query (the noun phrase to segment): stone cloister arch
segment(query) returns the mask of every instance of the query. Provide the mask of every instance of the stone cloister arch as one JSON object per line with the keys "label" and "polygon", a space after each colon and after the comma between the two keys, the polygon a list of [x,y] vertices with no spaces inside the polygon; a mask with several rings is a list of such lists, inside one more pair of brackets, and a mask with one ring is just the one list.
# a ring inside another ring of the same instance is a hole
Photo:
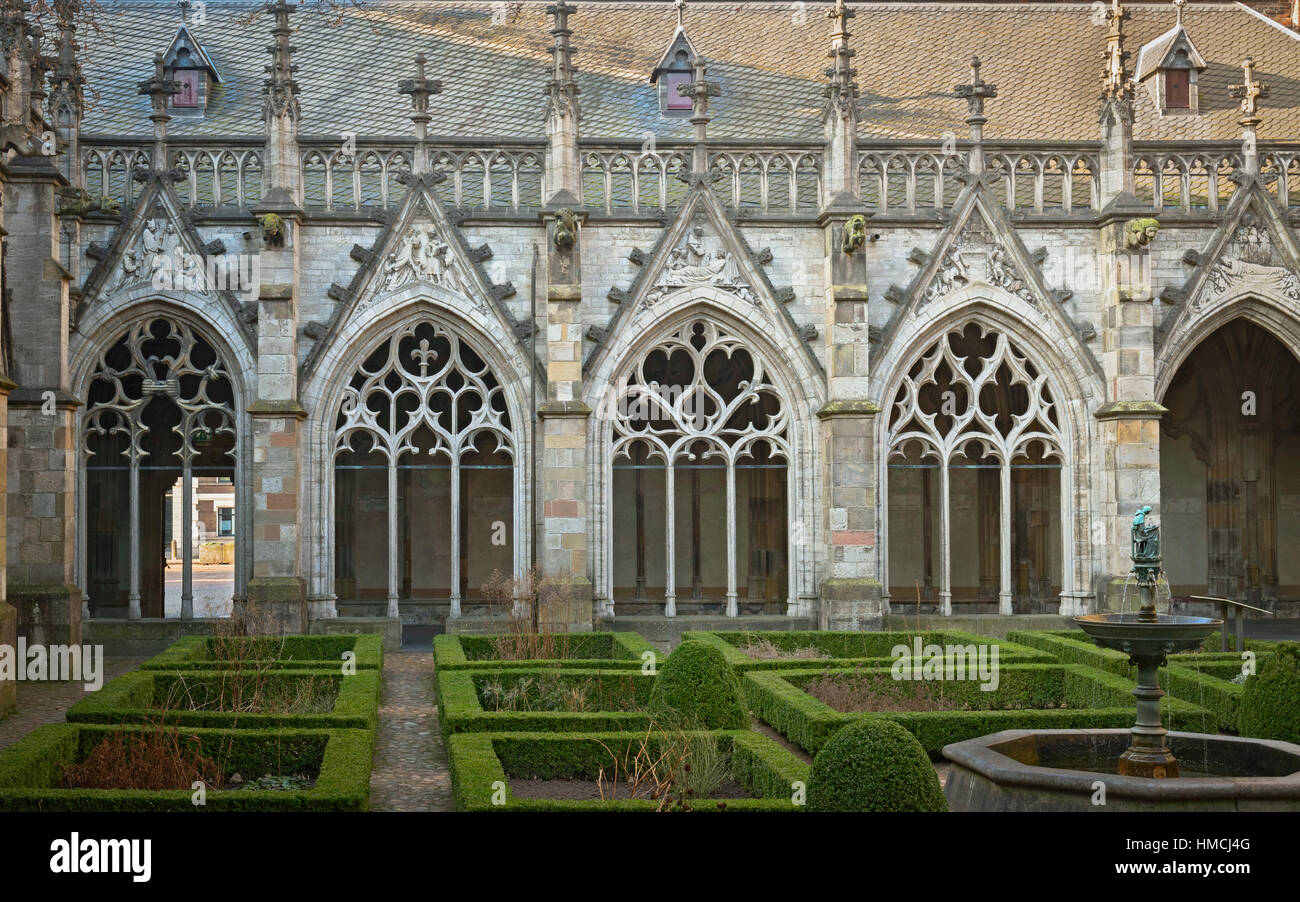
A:
{"label": "stone cloister arch", "polygon": [[[336,617],[341,603],[374,601],[389,617],[423,622],[445,604],[447,617],[461,617],[463,604],[479,585],[468,581],[484,565],[513,580],[522,580],[528,567],[531,517],[528,487],[531,471],[527,363],[514,360],[504,340],[492,341],[478,324],[434,305],[418,292],[390,299],[388,316],[367,324],[358,319],[338,335],[304,391],[309,449],[308,554],[309,597],[316,617]],[[341,491],[350,491],[348,471],[379,481],[351,505],[363,510],[384,495],[383,517],[351,525],[383,544],[382,581],[371,587],[380,596],[347,598],[338,592],[346,583],[348,526],[340,522]],[[493,474],[491,491],[478,492],[473,480],[480,472]],[[487,499],[496,511],[484,524],[466,522],[483,509]],[[399,602],[432,605],[428,612],[412,606],[404,616]],[[437,573],[420,576],[421,567],[436,558]],[[445,519],[430,506],[446,504]],[[471,564],[464,561],[470,549],[478,549]]]}
{"label": "stone cloister arch", "polygon": [[[87,317],[85,336],[71,347],[71,384],[86,404],[77,419],[77,580],[83,591],[83,616],[125,615],[130,619],[164,615],[163,539],[167,514],[160,505],[170,487],[181,485],[181,511],[191,510],[195,477],[221,476],[233,486],[233,599],[243,598],[251,569],[247,548],[251,508],[245,477],[248,466],[246,375],[253,362],[245,347],[225,343],[222,332],[191,308],[157,296],[137,305],[115,303],[115,314]],[[181,553],[180,618],[195,616],[192,556]],[[180,515],[181,532],[173,537],[180,549],[192,547],[194,523],[190,516]]]}
{"label": "stone cloister arch", "polygon": [[[599,357],[588,378],[588,402],[595,422],[589,432],[591,543],[596,598],[605,615],[614,613],[617,568],[627,569],[636,558],[638,588],[643,587],[645,556],[640,544],[646,535],[663,533],[653,567],[663,573],[662,597],[639,598],[667,616],[676,616],[680,600],[718,606],[728,616],[738,616],[741,606],[760,607],[775,583],[780,582],[778,606],[791,615],[808,615],[815,592],[819,500],[811,417],[820,404],[821,373],[800,373],[802,358],[774,344],[781,336],[760,333],[731,309],[735,300],[725,292],[705,289],[664,300],[664,309],[639,311],[622,334],[628,337]],[[629,467],[637,471],[637,555],[629,553],[632,536],[616,530],[616,519],[626,519],[633,495],[622,485]],[[715,594],[700,593],[700,540],[718,553]],[[705,504],[718,531],[700,528],[699,505]],[[642,497],[654,498],[652,520],[642,525]],[[774,577],[768,566],[783,558],[784,571]],[[643,496],[641,467],[653,474]],[[762,520],[770,530],[761,534],[753,525]],[[700,490],[701,477],[715,480]]]}
{"label": "stone cloister arch", "polygon": [[1170,347],[1157,374],[1158,396],[1167,410],[1160,423],[1162,523],[1165,528],[1166,566],[1173,596],[1206,595],[1232,598],[1268,608],[1300,603],[1300,563],[1284,552],[1300,540],[1300,399],[1300,323],[1275,306],[1254,296],[1217,309],[1187,330],[1176,348]]}
{"label": "stone cloister arch", "polygon": [[[1013,494],[1021,492],[1026,472],[1059,467],[1059,483],[1039,481],[1035,496],[1051,498],[1050,511],[1040,502],[1030,514],[1054,518],[1058,539],[1060,613],[1084,613],[1088,605],[1088,587],[1095,552],[1088,540],[1094,501],[1089,471],[1093,438],[1090,412],[1099,406],[1102,392],[1099,368],[1073,335],[1053,340],[1056,329],[1041,311],[1022,300],[977,285],[933,302],[882,354],[873,371],[872,395],[881,399],[882,412],[876,419],[881,584],[890,604],[891,521],[889,508],[891,468],[938,469],[939,486],[922,486],[921,533],[937,539],[937,602],[940,613],[952,613],[952,548],[960,536],[951,534],[952,466],[974,470],[976,479],[989,481],[980,491],[998,496],[996,507],[974,505],[984,545],[979,549],[982,589],[1002,614],[1014,613],[1013,598],[1020,593],[1012,582]],[[1014,539],[1023,551],[1027,526],[1017,522]],[[987,560],[996,542],[996,568]],[[926,534],[926,511],[932,511]]]}

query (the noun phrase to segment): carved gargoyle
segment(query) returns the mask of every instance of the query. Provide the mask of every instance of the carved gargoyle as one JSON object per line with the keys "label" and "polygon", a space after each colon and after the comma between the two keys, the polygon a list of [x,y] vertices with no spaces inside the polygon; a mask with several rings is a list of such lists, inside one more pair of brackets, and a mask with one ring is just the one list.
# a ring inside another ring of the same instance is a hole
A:
{"label": "carved gargoyle", "polygon": [[45,151],[44,143],[39,136],[34,135],[20,124],[15,123],[0,128],[0,151],[14,150],[21,156],[41,156]]}
{"label": "carved gargoyle", "polygon": [[577,228],[576,219],[572,210],[568,208],[562,208],[557,214],[554,232],[554,243],[557,250],[569,252],[576,242],[576,234]]}
{"label": "carved gargoyle", "polygon": [[101,212],[113,215],[121,215],[120,204],[113,198],[101,195],[92,195],[84,189],[77,187],[56,188],[56,193],[61,199],[57,211],[58,215],[70,215],[83,216],[90,212]]}
{"label": "carved gargoyle", "polygon": [[867,230],[866,217],[860,213],[849,218],[844,225],[842,243],[842,252],[846,255],[851,255],[865,245],[867,237]]}
{"label": "carved gargoyle", "polygon": [[259,217],[259,222],[261,226],[264,239],[269,247],[283,247],[285,239],[285,226],[281,217],[274,213],[267,213]]}
{"label": "carved gargoyle", "polygon": [[1156,236],[1160,227],[1159,222],[1153,218],[1140,218],[1131,220],[1126,223],[1124,234],[1124,246],[1129,249],[1146,247]]}

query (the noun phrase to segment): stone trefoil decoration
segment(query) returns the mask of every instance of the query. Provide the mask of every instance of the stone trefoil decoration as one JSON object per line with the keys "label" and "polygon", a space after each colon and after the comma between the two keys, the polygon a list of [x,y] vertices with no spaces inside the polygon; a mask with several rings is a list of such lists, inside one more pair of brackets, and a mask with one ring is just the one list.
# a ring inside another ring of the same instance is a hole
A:
{"label": "stone trefoil decoration", "polygon": [[645,296],[644,306],[650,308],[671,292],[684,288],[711,286],[732,292],[747,302],[757,305],[758,299],[741,275],[735,255],[723,248],[720,240],[706,235],[704,227],[696,225],[690,231],[681,245],[670,253],[666,264],[657,281]]}
{"label": "stone trefoil decoration", "polygon": [[[1208,290],[1205,295],[1211,300],[1217,300],[1225,296],[1252,289],[1282,295],[1294,303],[1300,303],[1300,277],[1283,265],[1281,256],[1274,247],[1270,231],[1257,219],[1250,217],[1241,223],[1222,255],[1211,267],[1207,276]],[[1200,308],[1199,300],[1194,306]]]}
{"label": "stone trefoil decoration", "polygon": [[1019,275],[1006,248],[995,241],[986,228],[970,224],[945,254],[921,300],[921,306],[972,283],[984,283],[998,287],[1021,298],[1033,306],[1037,306],[1037,299],[1030,287]]}
{"label": "stone trefoil decoration", "polygon": [[449,243],[443,241],[436,228],[429,224],[416,224],[409,229],[396,248],[383,262],[383,290],[390,291],[414,281],[427,282],[467,296],[465,279],[460,262],[453,252]]}

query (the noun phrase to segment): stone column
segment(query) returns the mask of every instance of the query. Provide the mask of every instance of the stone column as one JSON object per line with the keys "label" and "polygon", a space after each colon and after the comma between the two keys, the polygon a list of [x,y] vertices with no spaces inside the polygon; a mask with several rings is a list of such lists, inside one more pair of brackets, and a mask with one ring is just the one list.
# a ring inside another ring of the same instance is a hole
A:
{"label": "stone column", "polygon": [[10,162],[5,187],[5,284],[10,293],[9,308],[15,370],[11,375],[18,386],[9,395],[8,416],[8,510],[8,600],[18,611],[20,628],[30,635],[38,616],[47,643],[81,643],[82,599],[75,581],[75,487],[77,456],[73,449],[77,400],[69,393],[68,346],[70,304],[68,272],[59,261],[59,228],[55,190],[68,184],[49,157],[19,157]]}
{"label": "stone column", "polygon": [[[254,570],[248,585],[247,609],[250,630],[277,633],[306,633],[308,628],[306,585],[301,571],[302,461],[305,411],[298,400],[297,359],[297,318],[298,250],[301,222],[296,211],[282,209],[278,212],[259,208],[265,227],[260,263],[262,279],[259,295],[256,399],[249,408],[252,430],[252,530],[250,543]],[[268,230],[266,216],[278,216],[281,231],[277,237]]]}
{"label": "stone column", "polygon": [[[6,601],[6,531],[7,519],[5,486],[6,482],[8,401],[11,390],[15,387],[14,383],[0,373],[0,647],[17,648],[17,610]],[[0,719],[16,709],[16,682],[12,679],[6,679],[0,676]],[[0,368],[4,360],[0,358]]]}
{"label": "stone column", "polygon": [[[869,350],[868,307],[865,252],[865,215],[844,210],[823,215],[828,290],[825,329],[828,401],[820,411],[820,462],[824,487],[823,528],[827,574],[820,587],[821,600],[818,621],[820,629],[877,630],[883,613],[878,548],[876,539],[877,463],[874,439],[877,406],[867,398]],[[791,605],[790,614],[811,614]]]}
{"label": "stone column", "polygon": [[[1138,220],[1149,228],[1140,234],[1129,226],[1135,212],[1119,202],[1102,214],[1099,251],[1103,278],[1102,363],[1109,400],[1094,414],[1100,424],[1101,460],[1102,493],[1100,518],[1093,526],[1092,542],[1101,552],[1103,585],[1097,588],[1098,603],[1107,609],[1118,610],[1129,567],[1130,528],[1134,512],[1147,503],[1158,513],[1160,504],[1160,416],[1167,411],[1155,398],[1154,309],[1147,244],[1157,226],[1154,219]],[[1084,597],[1081,593],[1072,600],[1062,596],[1062,615],[1083,613]]]}
{"label": "stone column", "polygon": [[[547,309],[545,342],[546,396],[539,409],[540,481],[542,487],[540,545],[537,554],[545,590],[563,595],[563,621],[570,631],[589,630],[593,624],[592,591],[588,563],[587,434],[592,410],[582,401],[583,326],[581,319],[580,230],[575,215],[566,208],[547,215]],[[554,619],[560,615],[541,612]]]}

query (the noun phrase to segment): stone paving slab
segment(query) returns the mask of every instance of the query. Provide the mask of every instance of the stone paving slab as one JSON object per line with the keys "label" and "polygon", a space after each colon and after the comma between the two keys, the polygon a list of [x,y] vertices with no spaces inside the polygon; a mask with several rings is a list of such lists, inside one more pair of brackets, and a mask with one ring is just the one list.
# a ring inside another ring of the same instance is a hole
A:
{"label": "stone paving slab", "polygon": [[370,811],[453,811],[447,758],[441,739],[433,686],[434,680],[433,656],[431,652],[402,651],[385,654],[377,732],[371,780]]}

